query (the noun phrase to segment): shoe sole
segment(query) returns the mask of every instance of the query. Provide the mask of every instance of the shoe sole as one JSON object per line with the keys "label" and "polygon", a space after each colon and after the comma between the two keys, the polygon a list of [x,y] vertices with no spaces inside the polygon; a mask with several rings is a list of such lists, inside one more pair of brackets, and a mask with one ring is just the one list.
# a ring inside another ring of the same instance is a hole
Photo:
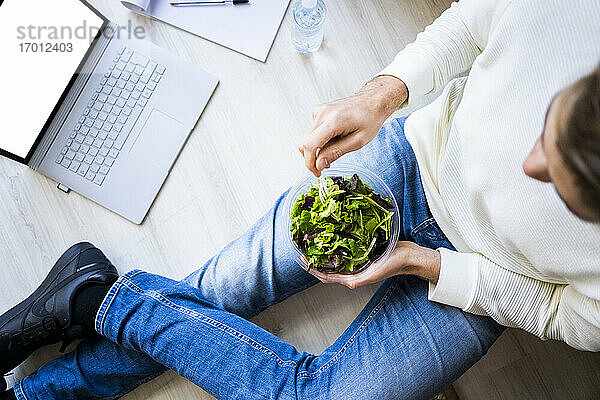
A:
{"label": "shoe sole", "polygon": [[[61,272],[81,253],[86,250],[96,248],[91,243],[85,242],[81,242],[70,247],[59,259],[55,264],[45,279],[35,292],[16,306],[12,308],[1,316],[0,317],[0,329],[3,327],[14,318],[33,305],[36,299],[54,283]],[[58,268],[59,264],[64,266],[62,268]]]}

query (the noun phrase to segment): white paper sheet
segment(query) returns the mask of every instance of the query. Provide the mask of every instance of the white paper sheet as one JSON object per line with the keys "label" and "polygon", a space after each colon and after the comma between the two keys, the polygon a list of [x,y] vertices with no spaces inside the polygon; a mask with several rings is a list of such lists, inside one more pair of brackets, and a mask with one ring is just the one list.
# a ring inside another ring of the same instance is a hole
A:
{"label": "white paper sheet", "polygon": [[224,5],[176,7],[170,5],[170,0],[121,0],[122,4],[130,10],[147,15],[165,22],[264,62],[267,57],[280,25],[290,0],[250,0],[249,4],[234,5],[230,4]]}

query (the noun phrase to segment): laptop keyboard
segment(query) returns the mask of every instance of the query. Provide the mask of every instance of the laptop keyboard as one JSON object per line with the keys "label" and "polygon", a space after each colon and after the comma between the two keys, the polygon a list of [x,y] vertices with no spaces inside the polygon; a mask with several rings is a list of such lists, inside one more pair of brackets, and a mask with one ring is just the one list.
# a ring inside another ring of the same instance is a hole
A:
{"label": "laptop keyboard", "polygon": [[92,97],[57,159],[56,163],[98,185],[102,185],[115,162],[134,125],[148,103],[166,71],[165,67],[123,46],[119,51]]}

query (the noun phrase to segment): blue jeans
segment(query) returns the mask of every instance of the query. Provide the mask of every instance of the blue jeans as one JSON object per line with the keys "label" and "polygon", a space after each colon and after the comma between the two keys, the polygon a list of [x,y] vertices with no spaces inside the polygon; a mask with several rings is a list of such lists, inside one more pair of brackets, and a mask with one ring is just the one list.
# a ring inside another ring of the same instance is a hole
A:
{"label": "blue jeans", "polygon": [[[97,316],[96,330],[103,336],[82,342],[74,352],[44,366],[14,387],[18,399],[84,399],[117,398],[171,368],[219,399],[429,399],[449,385],[484,355],[504,329],[490,318],[467,314],[458,309],[427,301],[427,283],[415,277],[399,276],[384,281],[366,307],[340,337],[320,355],[302,352],[247,320],[268,307],[319,282],[296,264],[282,227],[287,215],[281,210],[285,193],[270,211],[245,234],[227,246],[201,268],[182,282],[138,271],[127,273],[112,287]],[[375,140],[346,159],[376,172],[395,193],[402,212],[402,238],[431,248],[452,247],[433,219],[426,202],[414,154],[403,133],[404,119],[396,119],[385,125]]]}

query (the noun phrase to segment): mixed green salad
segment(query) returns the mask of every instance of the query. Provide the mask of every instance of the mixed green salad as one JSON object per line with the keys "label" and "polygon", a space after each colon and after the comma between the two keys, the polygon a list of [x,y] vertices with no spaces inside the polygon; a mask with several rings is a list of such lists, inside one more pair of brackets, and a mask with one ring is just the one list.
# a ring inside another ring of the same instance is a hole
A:
{"label": "mixed green salad", "polygon": [[317,183],[313,184],[309,191],[298,198],[294,204],[291,213],[291,230],[293,239],[308,261],[309,267],[327,273],[355,274],[385,252],[391,237],[393,211],[394,207],[390,199],[384,199],[360,179],[355,173],[352,177],[346,178],[341,176],[321,177]]}

